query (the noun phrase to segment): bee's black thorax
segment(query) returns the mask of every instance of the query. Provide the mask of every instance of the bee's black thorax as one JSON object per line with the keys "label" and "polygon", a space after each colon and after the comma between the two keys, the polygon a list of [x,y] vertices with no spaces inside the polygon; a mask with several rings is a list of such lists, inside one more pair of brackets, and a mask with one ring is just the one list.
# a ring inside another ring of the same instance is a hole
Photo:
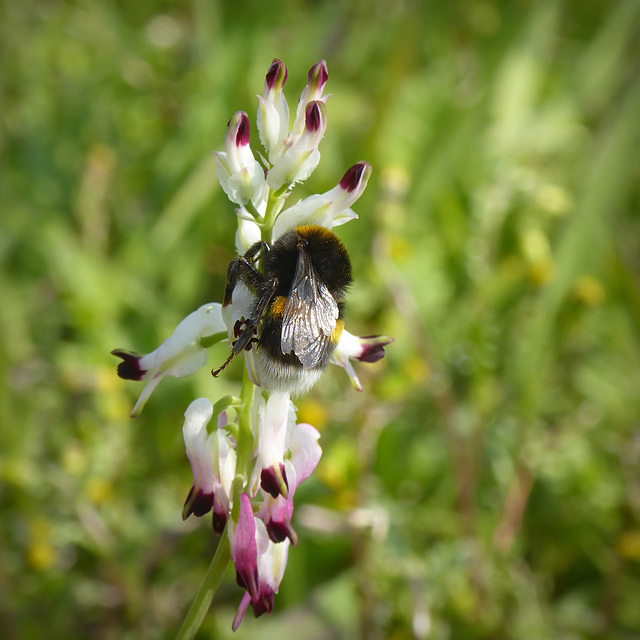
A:
{"label": "bee's black thorax", "polygon": [[306,242],[305,248],[316,272],[317,278],[325,284],[336,300],[342,299],[347,288],[352,281],[351,264],[346,248],[334,233],[323,227],[315,225],[307,225],[290,230],[281,236],[273,245],[266,255],[263,262],[263,276],[267,279],[273,277],[278,277],[278,286],[276,290],[276,296],[287,296],[290,290],[298,259],[300,240]]}
{"label": "bee's black thorax", "polygon": [[213,374],[216,375],[226,366],[233,356],[252,349],[253,344],[258,343],[253,355],[256,376],[259,385],[271,390],[281,390],[296,394],[305,392],[315,383],[327,365],[340,339],[344,325],[344,295],[352,280],[350,259],[344,246],[332,231],[317,225],[306,225],[287,231],[269,248],[265,242],[254,243],[244,255],[233,260],[228,269],[224,306],[230,304],[240,283],[256,297],[247,314],[240,317],[231,355],[222,367]]}

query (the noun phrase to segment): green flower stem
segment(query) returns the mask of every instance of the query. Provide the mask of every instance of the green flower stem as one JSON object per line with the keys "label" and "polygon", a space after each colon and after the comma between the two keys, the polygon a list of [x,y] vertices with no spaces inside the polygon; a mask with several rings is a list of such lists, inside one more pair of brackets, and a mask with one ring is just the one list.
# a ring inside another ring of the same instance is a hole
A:
{"label": "green flower stem", "polygon": [[242,475],[248,480],[251,474],[251,464],[254,441],[253,431],[251,425],[251,415],[254,399],[255,387],[249,378],[247,370],[245,368],[240,396],[241,404],[236,410],[238,417],[238,440],[236,448],[237,455],[236,468],[236,475]]}
{"label": "green flower stem", "polygon": [[211,604],[224,572],[230,561],[230,548],[229,539],[225,528],[220,537],[219,543],[201,586],[177,635],[175,640],[190,640],[194,638]]}
{"label": "green flower stem", "polygon": [[273,226],[276,218],[284,205],[285,197],[278,193],[270,190],[268,196],[266,209],[263,223],[261,229],[262,240],[270,243]]}

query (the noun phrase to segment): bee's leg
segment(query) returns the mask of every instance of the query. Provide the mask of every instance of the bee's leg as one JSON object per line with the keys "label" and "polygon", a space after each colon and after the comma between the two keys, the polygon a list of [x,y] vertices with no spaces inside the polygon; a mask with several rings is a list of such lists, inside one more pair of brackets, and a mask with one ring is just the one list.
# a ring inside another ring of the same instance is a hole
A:
{"label": "bee's leg", "polygon": [[246,257],[237,257],[230,262],[227,273],[227,278],[223,303],[223,306],[231,304],[233,291],[239,280],[245,283],[251,290],[259,291],[262,284],[265,282],[263,277],[247,259]]}
{"label": "bee's leg", "polygon": [[251,316],[246,322],[244,328],[233,345],[233,353],[238,354],[250,344],[255,334],[258,324],[271,301],[273,297],[278,284],[278,278],[273,278],[269,280],[261,282],[256,288],[258,295],[258,301],[252,312]]}
{"label": "bee's leg", "polygon": [[249,349],[256,340],[255,336],[258,323],[274,294],[277,284],[277,278],[266,282],[260,272],[255,268],[254,263],[260,253],[269,249],[268,244],[261,240],[250,247],[244,256],[233,259],[228,267],[223,306],[227,306],[232,303],[233,292],[239,280],[257,293],[258,301],[249,320],[245,321],[244,326],[233,345],[231,353],[221,367],[211,373],[216,378],[223,369],[230,363],[233,357],[245,349]]}
{"label": "bee's leg", "polygon": [[269,249],[269,244],[265,241],[258,241],[253,244],[246,252],[243,257],[248,261],[254,262],[260,252],[265,251]]}

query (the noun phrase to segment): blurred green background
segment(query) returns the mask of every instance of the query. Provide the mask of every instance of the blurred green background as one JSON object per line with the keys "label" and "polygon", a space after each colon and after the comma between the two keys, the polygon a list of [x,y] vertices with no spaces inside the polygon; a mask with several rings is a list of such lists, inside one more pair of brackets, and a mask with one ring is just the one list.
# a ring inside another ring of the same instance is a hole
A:
{"label": "blurred green background", "polygon": [[[217,544],[207,519],[182,522],[179,514],[192,480],[180,432],[183,410],[197,394],[215,399],[238,389],[239,363],[214,381],[206,368],[189,380],[164,380],[138,419],[127,418],[141,385],[117,379],[111,348],[151,351],[192,309],[221,297],[226,266],[233,253],[235,215],[216,181],[212,150],[222,149],[226,124],[234,110],[247,110],[253,123],[266,69],[276,55],[288,65],[287,96],[294,106],[310,65],[325,57],[329,70],[328,125],[319,169],[290,199],[332,188],[351,164],[366,159],[375,169],[367,191],[355,207],[361,219],[337,230],[352,253],[356,283],[349,296],[348,329],[357,334],[388,333],[396,339],[382,363],[356,366],[366,391],[353,392],[343,371],[334,366],[309,396],[298,402],[301,417],[322,430],[323,460],[298,495],[294,523],[299,535],[271,617],[247,618],[235,637],[329,639],[631,639],[640,637],[640,6],[637,0],[302,1],[58,2],[5,0],[0,6],[1,87],[0,340],[0,625],[3,639],[161,639],[174,637]],[[198,638],[227,638],[241,592],[229,571]],[[214,348],[209,368],[222,364],[226,350]]]}

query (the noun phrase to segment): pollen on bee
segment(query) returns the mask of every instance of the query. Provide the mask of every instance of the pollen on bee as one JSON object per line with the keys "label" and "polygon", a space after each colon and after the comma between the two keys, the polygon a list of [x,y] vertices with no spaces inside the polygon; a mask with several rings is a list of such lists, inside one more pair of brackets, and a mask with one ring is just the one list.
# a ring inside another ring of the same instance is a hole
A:
{"label": "pollen on bee", "polygon": [[271,305],[270,311],[270,315],[276,317],[281,317],[284,315],[284,311],[286,302],[286,297],[282,296],[277,296],[274,300]]}
{"label": "pollen on bee", "polygon": [[339,342],[344,326],[344,322],[342,319],[338,319],[330,337],[331,343],[335,345]]}

